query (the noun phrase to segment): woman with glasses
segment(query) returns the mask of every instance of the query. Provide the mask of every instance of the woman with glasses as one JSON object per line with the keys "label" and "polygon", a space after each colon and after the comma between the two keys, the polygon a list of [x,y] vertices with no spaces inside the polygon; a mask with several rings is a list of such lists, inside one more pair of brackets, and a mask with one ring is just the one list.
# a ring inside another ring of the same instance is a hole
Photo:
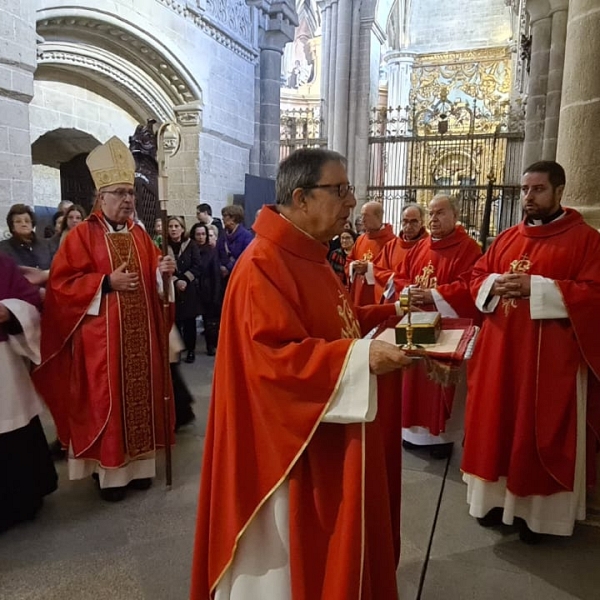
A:
{"label": "woman with glasses", "polygon": [[199,248],[202,273],[199,280],[199,297],[205,332],[206,350],[207,356],[214,356],[216,352],[223,296],[222,287],[222,279],[218,257],[215,245],[210,243],[211,233],[216,243],[215,233],[211,229],[216,227],[197,222],[190,230],[190,238],[195,241]]}

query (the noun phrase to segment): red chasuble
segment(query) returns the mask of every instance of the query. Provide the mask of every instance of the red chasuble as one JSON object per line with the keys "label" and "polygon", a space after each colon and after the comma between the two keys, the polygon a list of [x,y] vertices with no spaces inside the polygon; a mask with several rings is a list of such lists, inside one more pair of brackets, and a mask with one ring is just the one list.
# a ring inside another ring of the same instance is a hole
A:
{"label": "red chasuble", "polygon": [[507,489],[517,496],[544,495],[573,490],[576,448],[576,376],[581,363],[588,366],[587,432],[588,448],[588,484],[593,481],[595,452],[600,429],[599,406],[600,345],[597,338],[600,325],[600,234],[585,223],[578,212],[566,208],[566,215],[546,225],[531,227],[523,223],[502,233],[474,268],[471,289],[475,298],[486,277],[493,273],[524,272],[553,279],[560,291],[570,318],[531,320],[529,299],[501,300],[494,312],[486,314],[471,366],[468,395],[462,471],[488,481],[497,481],[499,477],[507,477]]}
{"label": "red chasuble", "polygon": [[[109,233],[100,212],[95,213],[68,234],[54,258],[47,287],[41,326],[41,343],[42,363],[33,376],[37,387],[52,413],[60,440],[64,446],[72,445],[75,457],[96,460],[105,468],[120,468],[133,458],[141,458],[164,444],[163,397],[163,371],[160,338],[162,327],[162,312],[156,286],[157,249],[143,229],[130,221],[126,224],[130,234]],[[101,288],[103,278],[124,262],[129,272],[139,272],[141,286],[134,292],[110,292],[102,296],[98,317],[87,314],[97,293]]]}
{"label": "red chasuble", "polygon": [[[386,224],[379,230],[372,233],[365,233],[359,236],[347,258],[346,267],[347,275],[349,281],[349,267],[352,262],[356,260],[362,260],[372,262],[376,259],[386,243],[388,243],[396,237],[390,224]],[[355,306],[363,306],[375,304],[381,296],[384,288],[377,282],[373,285],[368,284],[363,274],[356,274],[350,286],[350,294]]]}
{"label": "red chasuble", "polygon": [[[407,255],[396,273],[395,284],[397,294],[408,285],[415,284],[428,289],[435,288],[460,317],[469,318],[477,318],[478,312],[470,295],[468,283],[472,267],[481,255],[481,248],[465,231],[462,226],[457,226],[455,232],[447,237],[437,240],[428,238],[418,243]],[[443,387],[428,378],[425,368],[420,364],[413,369],[408,370],[403,380],[403,393],[402,426],[406,428],[417,426],[428,428],[431,435],[438,435],[444,432],[446,423],[451,414],[455,388],[451,386]],[[428,305],[427,310],[435,310],[435,305]]]}
{"label": "red chasuble", "polygon": [[[378,256],[373,261],[374,274],[378,287],[384,290],[391,276],[398,270],[408,251],[412,248],[421,240],[428,237],[429,233],[423,228],[417,238],[413,240],[406,240],[401,236],[396,237],[385,244]],[[376,303],[380,301],[381,294],[375,298]]]}
{"label": "red chasuble", "polygon": [[[392,437],[382,430],[381,415],[393,414],[393,397],[383,398],[380,390],[378,415],[372,423],[336,424],[322,422],[337,389],[354,340],[393,313],[390,305],[355,310],[345,289],[327,261],[327,247],[303,233],[271,207],[264,207],[254,225],[257,237],[240,258],[229,283],[224,306],[203,460],[191,593],[192,600],[209,600],[234,558],[238,541],[263,505],[286,478],[289,484],[291,598],[298,600],[363,598],[373,600],[396,597],[395,571],[398,557],[399,523],[400,450]],[[399,374],[395,380],[386,378],[381,389],[398,388]]]}

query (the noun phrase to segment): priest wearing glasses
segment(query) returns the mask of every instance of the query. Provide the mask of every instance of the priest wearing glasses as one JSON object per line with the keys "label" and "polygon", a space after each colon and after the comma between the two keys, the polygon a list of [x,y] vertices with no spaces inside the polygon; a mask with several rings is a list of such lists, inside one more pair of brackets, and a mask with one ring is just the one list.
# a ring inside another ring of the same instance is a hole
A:
{"label": "priest wearing glasses", "polygon": [[122,501],[128,489],[147,489],[155,475],[156,450],[174,439],[165,440],[162,403],[164,378],[170,375],[163,371],[160,344],[163,324],[160,301],[159,274],[173,274],[176,265],[171,257],[162,258],[146,232],[135,223],[134,160],[126,146],[114,136],[89,154],[86,162],[98,191],[93,213],[67,237],[57,253],[51,269],[42,321],[42,362],[34,375],[37,386],[52,412],[60,442],[68,450],[69,479],[95,478],[101,497],[108,501]]}

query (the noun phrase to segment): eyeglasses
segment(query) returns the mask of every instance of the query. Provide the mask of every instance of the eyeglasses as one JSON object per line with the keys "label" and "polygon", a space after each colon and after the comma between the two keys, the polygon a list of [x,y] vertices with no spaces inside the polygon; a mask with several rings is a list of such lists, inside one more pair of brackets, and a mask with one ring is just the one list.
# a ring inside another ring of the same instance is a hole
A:
{"label": "eyeglasses", "polygon": [[127,196],[135,197],[135,190],[132,188],[128,189],[121,188],[114,190],[110,191],[106,191],[103,193],[111,194],[117,196],[120,200],[124,200]]}
{"label": "eyeglasses", "polygon": [[355,186],[344,183],[342,184],[317,184],[310,186],[304,186],[303,188],[304,190],[317,189],[323,188],[324,189],[335,189],[339,198],[343,199],[350,193],[354,194]]}

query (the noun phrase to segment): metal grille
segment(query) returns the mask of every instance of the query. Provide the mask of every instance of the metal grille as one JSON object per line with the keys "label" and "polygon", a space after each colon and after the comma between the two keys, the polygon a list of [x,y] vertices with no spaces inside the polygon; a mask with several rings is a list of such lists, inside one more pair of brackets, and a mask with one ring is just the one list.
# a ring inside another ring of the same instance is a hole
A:
{"label": "metal grille", "polygon": [[280,122],[280,160],[284,159],[297,149],[302,148],[310,148],[327,147],[327,140],[323,135],[323,121],[321,118],[319,108],[302,108],[300,109],[290,109],[281,111]]}
{"label": "metal grille", "polygon": [[415,202],[425,206],[438,192],[455,196],[460,204],[460,221],[472,236],[486,245],[489,238],[519,221],[521,213],[519,203],[519,182],[523,141],[522,132],[507,132],[508,113],[496,113],[497,123],[488,114],[480,117],[476,107],[440,102],[428,109],[407,108],[373,109],[370,121],[368,199],[382,201],[386,220],[392,224],[396,232],[400,231],[402,209],[406,203]]}

